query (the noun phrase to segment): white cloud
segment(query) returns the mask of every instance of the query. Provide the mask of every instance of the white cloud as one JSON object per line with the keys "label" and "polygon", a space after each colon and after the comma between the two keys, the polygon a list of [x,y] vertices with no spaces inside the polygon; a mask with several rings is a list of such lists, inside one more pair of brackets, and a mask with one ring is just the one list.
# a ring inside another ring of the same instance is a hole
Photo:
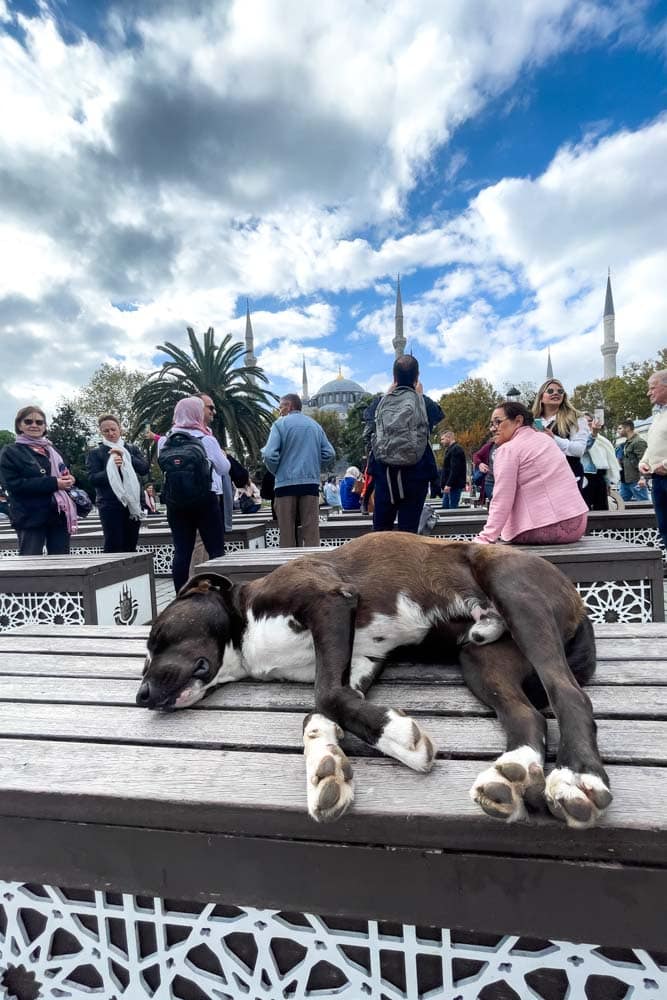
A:
{"label": "white cloud", "polygon": [[[481,366],[501,348],[508,358],[534,337],[546,341],[590,331],[600,310],[599,273],[612,263],[620,318],[632,315],[633,348],[644,331],[652,344],[661,335],[634,311],[659,296],[664,206],[664,123],[562,149],[540,179],[510,178],[481,192],[466,213],[441,225],[410,222],[405,200],[456,129],[531,68],[564,50],[636,23],[633,4],[548,0],[517,4],[510,19],[505,0],[489,0],[480,8],[464,0],[422,0],[408,5],[375,0],[323,0],[317,5],[271,0],[213,0],[185,13],[176,1],[134,21],[130,5],[110,9],[108,37],[65,42],[48,7],[14,20],[23,42],[0,30],[0,89],[13,98],[0,104],[0,200],[5,251],[0,277],[0,321],[4,332],[0,424],[8,426],[12,408],[27,395],[47,402],[83,382],[101,361],[114,357],[149,368],[156,343],[185,341],[185,325],[242,333],[244,297],[277,299],[279,307],[252,312],[258,350],[270,376],[300,380],[300,352],[333,332],[340,313],[325,295],[383,287],[386,276],[427,268],[454,267],[406,311],[406,333],[425,357],[440,362],[461,358]],[[394,289],[384,308],[359,320],[359,335],[380,345],[390,371]],[[316,377],[326,381],[351,355],[326,348],[312,358]],[[505,320],[496,300],[523,287],[530,303]],[[448,164],[450,180],[464,167],[464,151],[457,151]],[[0,23],[14,17],[5,0],[0,0]],[[48,355],[48,387],[42,377]],[[126,45],[132,32],[141,44]]]}

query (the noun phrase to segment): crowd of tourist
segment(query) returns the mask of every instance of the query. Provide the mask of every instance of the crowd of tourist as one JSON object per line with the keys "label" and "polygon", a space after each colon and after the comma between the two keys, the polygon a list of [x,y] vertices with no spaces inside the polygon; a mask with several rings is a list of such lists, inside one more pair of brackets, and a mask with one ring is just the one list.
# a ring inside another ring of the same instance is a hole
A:
{"label": "crowd of tourist", "polygon": [[[363,469],[351,464],[340,478],[324,472],[335,460],[335,451],[319,423],[303,412],[300,396],[286,393],[261,455],[267,469],[260,491],[245,468],[221,447],[212,431],[216,407],[208,394],[183,398],[175,406],[171,429],[163,436],[146,431],[157,446],[157,459],[164,481],[161,494],[174,544],[173,579],[178,591],[198,562],[224,555],[224,533],[232,528],[232,511],[253,515],[270,498],[283,547],[319,545],[319,508],[321,501],[334,511],[369,513],[374,531],[420,531],[428,492],[446,509],[456,509],[466,488],[488,509],[488,520],[475,540],[479,543],[557,544],[576,541],[586,532],[588,510],[607,510],[612,489],[626,502],[648,500],[650,487],[661,539],[667,548],[667,370],[651,374],[646,392],[656,409],[645,439],[629,417],[619,424],[613,445],[595,414],[576,412],[561,381],[551,377],[540,386],[531,408],[510,400],[499,405],[490,413],[489,436],[473,453],[471,477],[465,452],[452,429],[440,430],[442,461],[438,468],[429,438],[445,417],[439,405],[423,394],[417,360],[408,354],[395,360],[391,385],[364,412],[364,438],[367,454]],[[18,534],[19,555],[66,554],[79,520],[90,508],[90,500],[78,487],[66,461],[49,440],[45,412],[31,404],[16,413],[14,442],[0,452],[1,507]],[[151,470],[143,449],[124,440],[119,419],[107,413],[98,420],[100,442],[88,452],[86,466],[104,536],[104,552],[135,552],[142,518],[157,515],[159,500],[153,482],[141,483]]]}

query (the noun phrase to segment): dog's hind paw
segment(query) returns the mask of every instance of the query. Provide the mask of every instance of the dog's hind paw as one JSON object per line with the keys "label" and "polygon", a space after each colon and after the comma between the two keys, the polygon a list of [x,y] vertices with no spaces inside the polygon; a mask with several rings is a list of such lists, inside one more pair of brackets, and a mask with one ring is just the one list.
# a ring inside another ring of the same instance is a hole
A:
{"label": "dog's hind paw", "polygon": [[563,821],[571,828],[583,829],[595,826],[613,799],[612,794],[604,780],[597,775],[585,773],[575,773],[570,768],[561,767],[553,770],[549,775],[546,782],[545,798],[549,809],[556,818]]}
{"label": "dog's hind paw", "polygon": [[349,761],[337,743],[342,733],[336,724],[323,716],[316,714],[310,717],[304,729],[304,752],[306,759],[308,813],[316,822],[330,822],[336,820],[346,812],[354,800],[354,788],[352,768]]}
{"label": "dog's hind paw", "polygon": [[427,734],[422,731],[415,721],[400,710],[391,709],[387,711],[388,720],[376,745],[381,752],[398,760],[417,771],[426,772],[432,768],[435,755],[433,744]]}
{"label": "dog's hind paw", "polygon": [[545,782],[541,758],[537,751],[526,745],[505,753],[496,760],[493,765],[478,775],[470,790],[470,797],[488,816],[513,822],[526,818],[526,804],[535,810],[543,807]]}

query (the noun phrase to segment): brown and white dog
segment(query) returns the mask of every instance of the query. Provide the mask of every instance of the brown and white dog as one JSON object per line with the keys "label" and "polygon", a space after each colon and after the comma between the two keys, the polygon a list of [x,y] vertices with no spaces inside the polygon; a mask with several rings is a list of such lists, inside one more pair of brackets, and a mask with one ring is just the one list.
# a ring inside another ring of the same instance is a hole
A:
{"label": "brown and white dog", "polygon": [[[470,796],[489,815],[511,821],[526,817],[526,804],[537,807],[545,801],[552,813],[572,827],[592,827],[613,799],[599,754],[590,700],[580,687],[595,671],[595,648],[592,628],[575,587],[556,567],[535,555],[509,547],[437,541],[399,532],[370,534],[339,548],[297,558],[258,580],[235,586],[224,576],[201,574],[190,580],[152,626],[138,705],[167,711],[192,705],[214,687],[243,678],[314,682],[314,711],[304,721],[308,811],[317,821],[335,820],[348,809],[353,799],[352,769],[338,743],[344,729],[417,771],[429,771],[435,754],[430,738],[399,708],[384,708],[366,701],[363,695],[396,650],[436,644],[444,663],[458,660],[469,689],[496,712],[507,736],[507,751],[478,776]],[[539,709],[549,701],[558,722],[561,734],[556,766],[544,781],[546,722]]]}

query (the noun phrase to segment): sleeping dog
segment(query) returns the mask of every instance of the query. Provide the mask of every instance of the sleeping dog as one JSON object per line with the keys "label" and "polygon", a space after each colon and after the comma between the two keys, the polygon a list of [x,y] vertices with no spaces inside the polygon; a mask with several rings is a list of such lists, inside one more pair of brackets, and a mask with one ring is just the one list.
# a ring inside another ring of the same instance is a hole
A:
{"label": "sleeping dog", "polygon": [[[149,709],[169,710],[191,706],[214,687],[243,678],[314,682],[314,712],[305,718],[303,731],[309,813],[316,821],[336,820],[354,800],[352,768],[338,743],[344,729],[417,771],[429,771],[436,753],[426,732],[399,708],[381,708],[363,697],[389,657],[402,647],[437,647],[444,663],[457,659],[470,691],[494,710],[506,732],[507,750],[475,779],[470,795],[488,815],[510,821],[526,817],[526,806],[539,807],[544,801],[555,816],[572,827],[592,827],[613,799],[598,750],[590,700],[580,687],[595,671],[595,650],[592,627],[575,587],[556,567],[537,556],[509,547],[437,541],[400,532],[370,534],[336,549],[309,554],[285,564],[261,579],[235,586],[223,576],[211,573],[194,576],[156,620],[148,638],[148,654],[136,703]],[[544,779],[546,724],[540,710],[549,701],[560,727],[560,742],[555,769]]]}

